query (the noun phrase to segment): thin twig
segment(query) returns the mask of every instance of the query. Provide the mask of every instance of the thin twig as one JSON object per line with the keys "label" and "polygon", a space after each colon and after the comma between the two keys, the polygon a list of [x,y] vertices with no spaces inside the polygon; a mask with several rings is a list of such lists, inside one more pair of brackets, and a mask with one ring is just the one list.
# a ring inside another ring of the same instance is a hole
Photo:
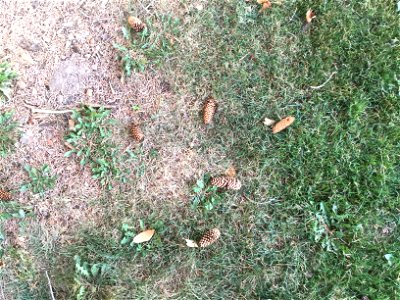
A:
{"label": "thin twig", "polygon": [[72,150],[76,150],[75,149],[73,146],[66,142],[64,142],[64,145],[68,148]]}
{"label": "thin twig", "polygon": [[335,70],[324,83],[318,86],[310,86],[311,89],[319,89],[323,87],[332,79],[335,74],[337,74],[337,73]]}
{"label": "thin twig", "polygon": [[49,276],[47,271],[45,271],[45,274],[47,278],[50,291],[50,293],[52,300],[55,300],[54,293],[53,295],[53,290]]}
{"label": "thin twig", "polygon": [[101,108],[111,109],[116,107],[112,105],[97,104],[95,103],[81,103],[81,105],[85,106],[89,106],[94,108],[98,108],[103,107]]}
{"label": "thin twig", "polygon": [[74,111],[72,110],[53,110],[41,109],[31,108],[32,113],[36,113],[49,114],[62,114],[71,113]]}
{"label": "thin twig", "polygon": [[[56,110],[40,109],[36,108],[31,105],[27,104],[24,105],[24,106],[30,109],[32,113],[51,114],[64,114],[71,113],[74,111],[70,109],[66,110]],[[82,103],[83,106],[89,106],[94,108],[98,108],[103,107],[109,109],[113,108],[116,106],[98,104],[90,103]]]}
{"label": "thin twig", "polygon": [[326,231],[329,235],[332,235],[332,232],[327,224],[324,222],[323,225]]}

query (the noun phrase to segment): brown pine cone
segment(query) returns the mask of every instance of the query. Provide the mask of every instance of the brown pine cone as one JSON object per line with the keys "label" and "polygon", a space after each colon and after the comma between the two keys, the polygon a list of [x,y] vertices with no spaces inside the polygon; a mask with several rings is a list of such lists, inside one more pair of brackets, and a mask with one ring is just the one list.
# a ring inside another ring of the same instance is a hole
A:
{"label": "brown pine cone", "polygon": [[139,32],[143,30],[145,26],[145,24],[138,18],[133,16],[129,16],[128,19],[128,23],[135,31]]}
{"label": "brown pine cone", "polygon": [[234,190],[239,190],[241,187],[242,186],[240,180],[233,177],[222,176],[218,177],[215,177],[211,179],[211,184],[212,186],[216,186],[220,188],[224,188]]}
{"label": "brown pine cone", "polygon": [[3,190],[0,190],[0,200],[3,201],[8,201],[12,199],[12,197],[11,193],[7,192]]}
{"label": "brown pine cone", "polygon": [[133,123],[130,130],[132,136],[135,140],[136,141],[140,143],[143,142],[144,138],[144,135],[141,129],[137,124]]}
{"label": "brown pine cone", "polygon": [[214,186],[221,188],[226,188],[228,183],[228,178],[224,176],[219,176],[221,177],[213,177],[211,180],[211,185]]}
{"label": "brown pine cone", "polygon": [[217,104],[215,100],[216,99],[210,98],[208,99],[207,99],[204,105],[203,112],[203,120],[204,124],[210,124],[212,121],[217,108]]}
{"label": "brown pine cone", "polygon": [[221,234],[220,230],[216,228],[213,229],[205,233],[198,243],[199,247],[206,247],[212,244],[219,239],[219,238]]}
{"label": "brown pine cone", "polygon": [[236,190],[240,190],[240,189],[242,185],[239,179],[235,178],[229,177],[226,179],[228,179],[227,186],[226,184],[227,189]]}

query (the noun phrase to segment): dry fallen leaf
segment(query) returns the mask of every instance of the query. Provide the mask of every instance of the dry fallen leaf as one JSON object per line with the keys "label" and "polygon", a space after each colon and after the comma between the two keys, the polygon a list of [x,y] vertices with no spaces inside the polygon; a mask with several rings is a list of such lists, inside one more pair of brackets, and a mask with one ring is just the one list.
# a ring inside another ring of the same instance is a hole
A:
{"label": "dry fallen leaf", "polygon": [[267,0],[257,0],[258,5],[259,4],[263,4],[271,1]]}
{"label": "dry fallen leaf", "polygon": [[312,9],[309,9],[306,14],[306,21],[307,23],[311,23],[312,19],[316,18],[316,16]]}
{"label": "dry fallen leaf", "polygon": [[236,171],[234,167],[233,166],[229,167],[225,172],[225,175],[229,177],[235,177],[236,175]]}
{"label": "dry fallen leaf", "polygon": [[153,236],[155,232],[155,230],[153,229],[148,229],[150,230],[146,230],[140,233],[133,238],[133,243],[141,243],[149,241]]}
{"label": "dry fallen leaf", "polygon": [[74,130],[75,126],[75,121],[71,119],[69,119],[68,122],[68,126],[69,130],[72,130],[70,131]]}
{"label": "dry fallen leaf", "polygon": [[271,2],[267,0],[268,1],[266,1],[262,3],[262,8],[258,11],[261,13],[265,11],[266,9],[270,8],[272,4]]}
{"label": "dry fallen leaf", "polygon": [[291,116],[290,116],[281,120],[277,123],[276,123],[272,129],[272,131],[274,134],[279,132],[285,129],[291,125],[295,120],[295,118]]}
{"label": "dry fallen leaf", "polygon": [[199,247],[197,243],[194,241],[189,239],[185,239],[186,243],[187,248],[188,247],[195,248]]}
{"label": "dry fallen leaf", "polygon": [[211,123],[216,112],[217,108],[217,104],[216,100],[211,97],[209,98],[208,98],[204,104],[203,111],[203,121],[206,125]]}
{"label": "dry fallen leaf", "polygon": [[264,119],[264,123],[266,126],[270,126],[274,124],[276,122],[274,120],[267,118]]}

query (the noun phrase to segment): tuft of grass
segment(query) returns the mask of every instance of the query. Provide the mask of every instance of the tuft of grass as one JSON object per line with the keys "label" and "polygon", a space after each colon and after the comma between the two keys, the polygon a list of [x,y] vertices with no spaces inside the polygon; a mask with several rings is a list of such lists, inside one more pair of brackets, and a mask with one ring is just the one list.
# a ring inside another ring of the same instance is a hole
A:
{"label": "tuft of grass", "polygon": [[75,264],[75,275],[74,280],[76,284],[75,289],[76,290],[75,294],[77,300],[82,300],[86,299],[102,297],[101,291],[99,291],[97,287],[103,284],[104,279],[107,279],[110,267],[104,263],[96,263],[90,264],[86,261],[82,261],[80,256],[76,255],[74,258]]}
{"label": "tuft of grass", "polygon": [[146,20],[146,27],[140,32],[136,32],[127,25],[122,28],[122,32],[127,44],[126,46],[117,44],[113,45],[119,52],[117,59],[121,61],[124,73],[128,76],[130,76],[132,72],[141,72],[152,66],[158,66],[167,60],[173,54],[175,41],[176,37],[179,33],[177,29],[179,24],[179,19],[174,18],[170,15],[161,15],[155,14]]}
{"label": "tuft of grass", "polygon": [[7,100],[11,99],[11,95],[12,89],[11,90],[12,82],[16,77],[16,74],[11,68],[8,62],[1,62],[0,65],[0,101]]}
{"label": "tuft of grass", "polygon": [[74,154],[80,158],[80,165],[84,166],[88,164],[93,174],[93,178],[99,180],[101,185],[111,189],[113,180],[118,180],[125,183],[128,169],[123,167],[123,162],[135,157],[134,153],[128,151],[129,157],[124,157],[119,151],[118,146],[111,140],[112,134],[111,126],[115,124],[115,120],[109,119],[110,110],[103,108],[96,109],[89,107],[83,107],[82,109],[74,111],[72,117],[73,122],[75,123],[73,127],[65,137],[66,141],[73,149],[65,153],[66,158]]}
{"label": "tuft of grass", "polygon": [[[2,265],[0,272],[0,279],[5,283],[3,293],[6,295],[13,295],[17,299],[33,299],[33,294],[28,283],[33,283],[38,284],[38,271],[35,267],[31,256],[25,251],[21,249],[16,238],[20,236],[27,228],[33,213],[32,207],[25,206],[13,201],[8,202],[0,202],[0,261]],[[14,230],[10,230],[10,224],[15,224]]]}
{"label": "tuft of grass", "polygon": [[39,194],[43,195],[46,191],[53,188],[55,184],[57,177],[52,175],[50,167],[46,163],[39,168],[35,168],[31,166],[27,165],[24,168],[28,174],[30,182],[23,184],[20,189],[21,193],[30,190],[35,194]]}
{"label": "tuft of grass", "polygon": [[12,151],[13,151],[15,142],[18,136],[17,126],[17,122],[13,121],[13,113],[11,112],[0,112],[0,157],[4,157]]}

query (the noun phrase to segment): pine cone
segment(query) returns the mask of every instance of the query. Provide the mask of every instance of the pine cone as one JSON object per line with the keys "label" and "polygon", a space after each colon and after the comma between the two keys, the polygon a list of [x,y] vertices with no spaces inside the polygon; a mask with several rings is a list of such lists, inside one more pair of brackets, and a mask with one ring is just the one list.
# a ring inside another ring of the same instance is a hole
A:
{"label": "pine cone", "polygon": [[226,188],[228,184],[228,178],[224,176],[219,176],[221,177],[213,177],[211,180],[211,185],[214,186],[221,188]]}
{"label": "pine cone", "polygon": [[228,179],[227,186],[226,184],[227,189],[236,190],[240,190],[240,189],[242,185],[239,179],[230,177],[226,179]]}
{"label": "pine cone", "polygon": [[220,177],[216,177],[212,178],[211,183],[211,185],[216,186],[220,188],[224,188],[234,190],[239,190],[241,187],[241,183],[239,179],[233,177],[221,176]]}
{"label": "pine cone", "polygon": [[12,199],[12,197],[11,193],[7,192],[3,190],[0,190],[0,200],[4,201],[8,201]]}
{"label": "pine cone", "polygon": [[145,26],[145,24],[138,18],[133,16],[129,16],[128,19],[128,23],[135,31],[139,32],[143,30]]}
{"label": "pine cone", "polygon": [[219,229],[215,228],[205,233],[198,243],[199,247],[206,247],[212,244],[219,239],[219,238],[221,234]]}
{"label": "pine cone", "polygon": [[203,118],[204,124],[209,124],[211,123],[215,113],[216,112],[217,104],[215,100],[216,99],[210,98],[208,99],[207,99],[204,105],[203,112]]}
{"label": "pine cone", "polygon": [[136,124],[132,124],[131,129],[131,131],[130,129],[132,137],[138,142],[141,143],[144,139],[144,135],[142,131],[138,125]]}

